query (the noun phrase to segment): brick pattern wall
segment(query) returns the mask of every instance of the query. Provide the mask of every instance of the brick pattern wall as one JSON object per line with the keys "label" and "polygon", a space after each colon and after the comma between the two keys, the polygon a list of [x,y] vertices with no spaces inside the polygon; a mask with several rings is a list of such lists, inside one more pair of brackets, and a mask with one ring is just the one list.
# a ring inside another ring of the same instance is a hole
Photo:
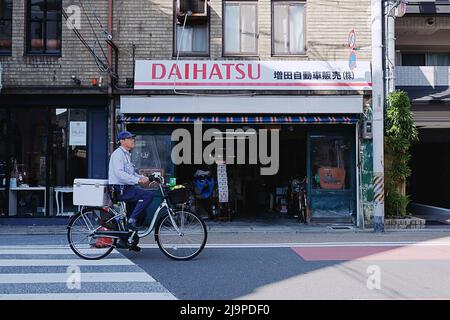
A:
{"label": "brick pattern wall", "polygon": [[[347,46],[347,39],[349,31],[355,28],[357,37],[358,60],[370,60],[370,0],[306,0],[306,7],[306,54],[301,56],[287,57],[272,57],[271,42],[271,25],[272,8],[270,0],[258,0],[258,59],[266,60],[347,60],[349,53]],[[14,0],[13,57],[1,57],[0,60],[4,67],[5,86],[32,86],[38,84],[42,86],[74,86],[70,75],[75,74],[86,86],[92,77],[104,76],[106,81],[106,74],[101,74],[91,56],[71,31],[66,26],[63,18],[63,33],[62,56],[58,58],[52,57],[33,57],[24,55],[25,15],[25,0]],[[133,78],[133,47],[135,47],[135,59],[173,59],[173,0],[114,0],[114,24],[113,29],[114,41],[119,47],[119,65],[120,85],[125,85],[125,78]],[[206,58],[195,57],[189,59],[223,59],[222,54],[222,0],[210,0],[210,57]],[[83,0],[87,8],[93,8],[106,29],[107,23],[108,0]],[[81,31],[90,44],[94,39],[84,15]],[[78,0],[62,0],[65,8],[72,4],[79,4]],[[91,21],[100,33],[100,28],[91,14]],[[245,59],[243,58],[226,58],[230,59]]]}
{"label": "brick pattern wall", "polygon": [[[371,49],[370,0],[344,0],[336,1],[306,0],[306,45],[307,51],[305,55],[288,57],[272,57],[272,37],[271,33],[272,25],[272,9],[271,0],[258,0],[258,59],[263,60],[347,60],[350,52],[347,46],[348,34],[354,28],[357,36],[357,49],[358,59],[365,60],[371,60]],[[115,39],[121,48],[120,63],[122,82],[133,75],[132,54],[132,44],[136,44],[136,59],[173,59],[173,2],[169,0],[156,0],[146,1],[144,6],[140,1],[123,1],[116,1],[115,14]],[[194,59],[234,59],[230,57],[222,58],[222,51],[222,0],[210,0],[210,57],[206,58],[199,57]],[[247,59],[242,57],[237,59]]]}
{"label": "brick pattern wall", "polygon": [[[106,74],[100,72],[94,60],[72,31],[66,25],[66,21],[62,17],[62,53],[60,57],[48,56],[26,55],[26,0],[13,0],[13,33],[12,56],[0,56],[0,64],[2,62],[4,83],[5,88],[28,87],[62,87],[77,88],[71,78],[74,75],[81,80],[81,86],[89,86],[91,78],[102,76],[107,80]],[[107,16],[108,10],[107,1],[100,1],[84,0],[83,3],[89,4],[93,4],[97,15],[104,26],[107,27]],[[81,20],[81,32],[88,42],[92,44],[95,38],[86,18]],[[63,0],[63,7],[66,8],[73,4],[77,4],[80,2],[73,0]],[[99,31],[98,23],[91,21]]]}

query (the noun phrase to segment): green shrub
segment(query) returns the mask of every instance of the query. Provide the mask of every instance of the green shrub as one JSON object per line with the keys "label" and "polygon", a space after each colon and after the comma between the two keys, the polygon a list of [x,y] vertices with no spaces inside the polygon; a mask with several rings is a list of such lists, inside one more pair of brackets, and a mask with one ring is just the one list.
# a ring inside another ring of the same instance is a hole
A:
{"label": "green shrub", "polygon": [[386,216],[407,216],[406,208],[409,202],[409,197],[405,193],[405,189],[406,179],[410,176],[411,172],[409,167],[410,151],[412,144],[418,140],[418,132],[415,126],[412,114],[410,110],[411,106],[409,98],[406,92],[400,90],[391,93],[388,98],[388,107],[386,113],[385,138],[385,184]]}

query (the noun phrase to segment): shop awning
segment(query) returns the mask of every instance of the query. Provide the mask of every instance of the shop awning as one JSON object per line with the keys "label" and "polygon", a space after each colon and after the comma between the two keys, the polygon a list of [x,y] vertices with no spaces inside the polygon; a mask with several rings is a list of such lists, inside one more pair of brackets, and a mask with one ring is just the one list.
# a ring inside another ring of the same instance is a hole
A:
{"label": "shop awning", "polygon": [[131,116],[125,115],[118,119],[118,123],[131,124],[143,123],[150,124],[155,123],[178,124],[187,124],[201,121],[202,123],[233,124],[292,124],[353,124],[357,123],[359,119],[359,115],[333,116],[254,116],[250,117],[238,116],[159,116]]}

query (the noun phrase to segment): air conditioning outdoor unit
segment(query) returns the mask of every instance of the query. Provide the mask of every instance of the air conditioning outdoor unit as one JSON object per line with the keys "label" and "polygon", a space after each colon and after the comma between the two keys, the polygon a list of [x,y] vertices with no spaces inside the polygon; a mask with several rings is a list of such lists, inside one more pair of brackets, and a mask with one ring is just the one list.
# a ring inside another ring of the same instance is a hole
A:
{"label": "air conditioning outdoor unit", "polygon": [[197,16],[201,17],[203,16],[207,16],[207,5],[208,0],[177,0],[177,12],[178,16],[184,16],[188,14],[188,12],[191,12],[191,16]]}

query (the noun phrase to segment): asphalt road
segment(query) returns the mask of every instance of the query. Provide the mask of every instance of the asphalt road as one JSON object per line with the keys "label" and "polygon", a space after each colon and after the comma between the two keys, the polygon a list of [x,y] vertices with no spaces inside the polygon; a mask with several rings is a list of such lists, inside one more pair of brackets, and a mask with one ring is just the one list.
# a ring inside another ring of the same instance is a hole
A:
{"label": "asphalt road", "polygon": [[[148,299],[215,300],[249,299],[253,300],[282,299],[450,299],[450,234],[446,232],[412,232],[386,233],[380,235],[348,232],[303,234],[268,232],[234,233],[211,233],[206,249],[195,259],[184,262],[169,260],[155,245],[151,237],[142,242],[143,251],[138,253],[122,250],[101,261],[86,265],[66,248],[66,239],[64,235],[0,235],[0,300],[3,294],[30,294],[34,297],[54,297],[55,293],[62,297],[72,297],[75,292],[80,299],[107,299],[111,298]],[[67,290],[62,274],[67,272],[67,266],[78,263],[86,283],[80,291]],[[44,277],[51,277],[53,283],[46,283]],[[116,277],[110,282],[108,276]]]}

